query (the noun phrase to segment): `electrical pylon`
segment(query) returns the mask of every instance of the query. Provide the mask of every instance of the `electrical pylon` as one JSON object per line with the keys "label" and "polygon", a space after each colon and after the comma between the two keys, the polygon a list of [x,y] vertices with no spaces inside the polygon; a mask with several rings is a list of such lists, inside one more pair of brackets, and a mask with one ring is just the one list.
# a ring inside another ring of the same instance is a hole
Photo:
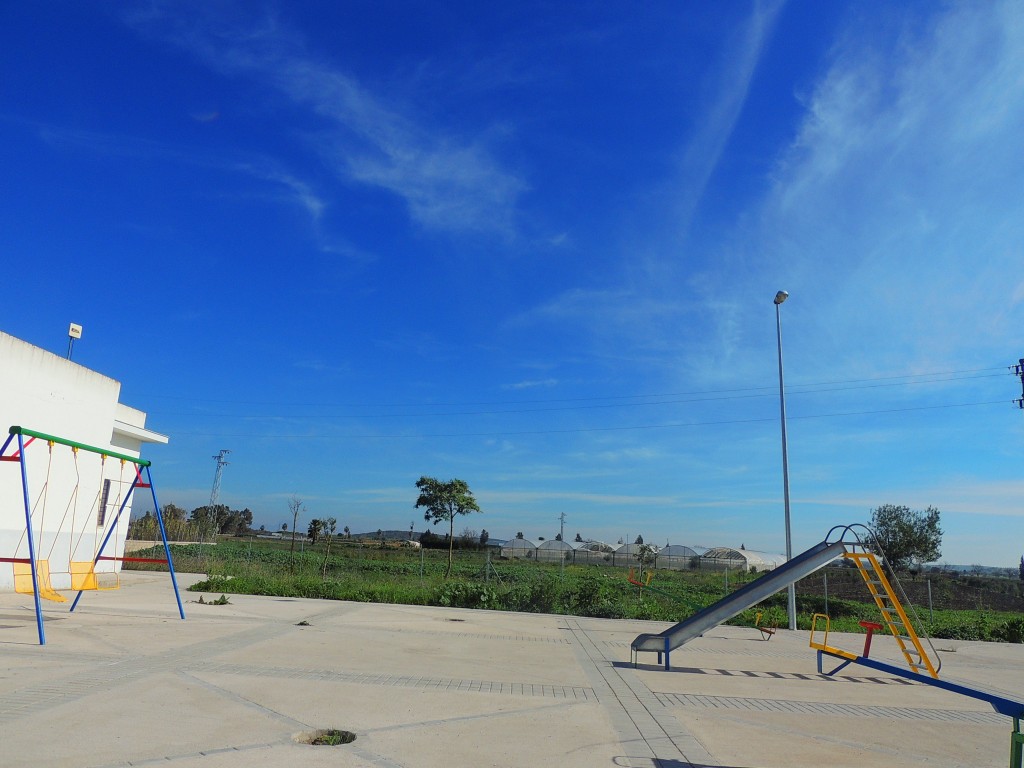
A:
{"label": "electrical pylon", "polygon": [[224,466],[230,463],[225,460],[225,455],[232,451],[223,448],[217,455],[213,456],[217,463],[216,466],[215,476],[212,488],[209,507],[212,515],[214,512],[214,508],[218,500]]}

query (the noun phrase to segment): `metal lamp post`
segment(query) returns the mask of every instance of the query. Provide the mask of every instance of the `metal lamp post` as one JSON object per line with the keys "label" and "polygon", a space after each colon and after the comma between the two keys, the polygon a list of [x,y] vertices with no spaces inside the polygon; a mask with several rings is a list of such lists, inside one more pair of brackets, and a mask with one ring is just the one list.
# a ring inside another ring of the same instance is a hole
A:
{"label": "metal lamp post", "polygon": [[[784,500],[785,539],[787,561],[792,559],[791,524],[790,519],[790,498],[788,468],[788,455],[783,366],[780,305],[790,296],[786,291],[778,291],[775,297],[774,302],[776,308],[778,355],[781,423]],[[790,630],[796,630],[796,607],[795,584],[791,583],[788,588],[788,621]]]}

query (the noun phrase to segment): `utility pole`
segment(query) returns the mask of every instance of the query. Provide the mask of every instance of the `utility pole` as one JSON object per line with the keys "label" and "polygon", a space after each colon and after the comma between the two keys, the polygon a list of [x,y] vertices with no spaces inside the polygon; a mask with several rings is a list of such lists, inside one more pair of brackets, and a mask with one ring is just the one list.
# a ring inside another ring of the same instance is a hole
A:
{"label": "utility pole", "polygon": [[1024,358],[1020,358],[1016,366],[1010,366],[1016,376],[1021,378],[1022,396],[1015,401],[1020,409],[1024,409]]}
{"label": "utility pole", "polygon": [[560,529],[559,540],[562,544],[563,548],[559,550],[560,556],[560,576],[564,579],[564,566],[566,553],[564,549],[565,542],[564,537],[564,524],[566,517],[564,510],[559,516],[560,522]]}
{"label": "utility pole", "polygon": [[221,449],[218,454],[212,457],[216,460],[216,469],[210,499],[208,516],[212,525],[216,520],[216,516],[215,507],[218,502],[219,495],[223,471],[224,467],[230,463],[225,460],[225,456],[232,451],[225,449]]}

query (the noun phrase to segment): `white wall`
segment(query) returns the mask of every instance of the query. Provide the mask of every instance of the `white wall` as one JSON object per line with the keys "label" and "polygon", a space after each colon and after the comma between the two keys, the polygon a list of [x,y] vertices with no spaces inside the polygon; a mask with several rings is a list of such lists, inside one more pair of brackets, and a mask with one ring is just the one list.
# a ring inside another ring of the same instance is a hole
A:
{"label": "white wall", "polygon": [[[7,439],[12,425],[138,458],[144,442],[167,442],[167,438],[145,429],[145,413],[118,403],[120,383],[0,331],[0,445]],[[26,446],[25,455],[37,559],[48,559],[54,589],[69,589],[68,561],[92,561],[133,479],[136,465],[82,450],[76,453],[68,446],[37,440]],[[0,463],[0,557],[29,557],[24,502],[19,462],[4,461]],[[123,552],[130,510],[127,506],[103,554],[119,557]],[[14,590],[13,566],[0,562],[0,591]],[[111,480],[103,525],[97,525],[103,480]],[[96,570],[119,570],[119,562],[102,562]],[[5,450],[5,456],[17,452],[16,436]]]}

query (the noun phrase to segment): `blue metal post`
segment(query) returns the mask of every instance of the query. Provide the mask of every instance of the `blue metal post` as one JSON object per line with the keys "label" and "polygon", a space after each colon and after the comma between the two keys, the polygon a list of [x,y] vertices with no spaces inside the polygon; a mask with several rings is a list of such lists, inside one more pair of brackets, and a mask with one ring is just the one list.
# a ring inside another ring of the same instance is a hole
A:
{"label": "blue metal post", "polygon": [[18,437],[19,463],[21,472],[28,544],[35,605],[39,644],[45,646],[45,635],[40,601],[34,536],[31,517],[31,506],[28,485],[23,436],[19,432]]}
{"label": "blue metal post", "polygon": [[168,567],[176,599],[180,617],[184,620],[185,616],[177,583],[172,559],[166,534],[165,526],[161,510],[155,491],[155,487],[152,480],[150,467],[146,466],[147,477],[153,500],[154,508],[160,531]]}

